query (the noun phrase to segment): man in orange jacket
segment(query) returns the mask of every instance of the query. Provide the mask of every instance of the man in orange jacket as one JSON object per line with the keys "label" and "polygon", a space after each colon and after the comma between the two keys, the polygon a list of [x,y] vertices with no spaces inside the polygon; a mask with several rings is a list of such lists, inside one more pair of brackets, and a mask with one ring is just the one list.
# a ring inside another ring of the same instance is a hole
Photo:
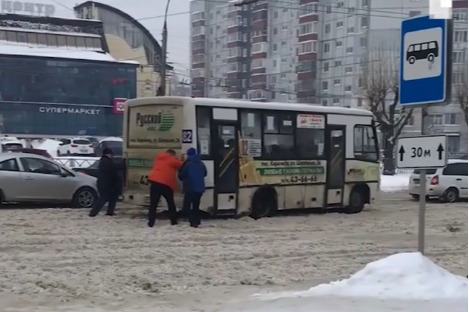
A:
{"label": "man in orange jacket", "polygon": [[172,225],[177,225],[177,214],[174,199],[174,191],[176,184],[176,180],[177,172],[184,162],[176,158],[176,154],[174,150],[170,149],[156,156],[154,162],[152,170],[150,172],[148,180],[150,184],[150,202],[148,226],[153,228],[155,221],[157,207],[161,196],[163,196],[167,202],[170,220]]}

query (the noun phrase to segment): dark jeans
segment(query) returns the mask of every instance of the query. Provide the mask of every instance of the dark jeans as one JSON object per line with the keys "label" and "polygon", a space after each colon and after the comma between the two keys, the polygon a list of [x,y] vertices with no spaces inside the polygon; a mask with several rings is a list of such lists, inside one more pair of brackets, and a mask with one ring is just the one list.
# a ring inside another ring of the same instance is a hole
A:
{"label": "dark jeans", "polygon": [[163,184],[154,182],[150,182],[150,202],[149,213],[148,218],[149,216],[148,226],[153,227],[155,222],[157,209],[158,204],[161,196],[163,196],[167,203],[168,207],[169,216],[172,225],[177,224],[177,215],[176,208],[174,200],[174,193],[172,189],[168,186]]}
{"label": "dark jeans", "polygon": [[99,193],[99,198],[98,198],[89,214],[89,215],[93,217],[97,215],[106,203],[108,203],[107,211],[106,215],[113,215],[115,210],[116,205],[118,198],[119,195],[115,192],[106,192],[102,191],[100,192]]}
{"label": "dark jeans", "polygon": [[201,197],[202,197],[203,193],[188,192],[184,196],[183,209],[189,221],[191,226],[193,226],[197,227],[201,222],[200,211],[199,209]]}

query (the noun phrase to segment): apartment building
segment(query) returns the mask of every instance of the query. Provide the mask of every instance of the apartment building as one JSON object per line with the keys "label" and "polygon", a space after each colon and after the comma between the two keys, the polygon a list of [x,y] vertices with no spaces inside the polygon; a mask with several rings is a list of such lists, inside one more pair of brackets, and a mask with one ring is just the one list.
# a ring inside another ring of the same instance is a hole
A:
{"label": "apartment building", "polygon": [[191,2],[192,93],[194,96],[240,98],[258,101],[274,101],[316,103],[315,95],[316,83],[316,63],[318,31],[318,0],[287,0],[279,2],[259,1],[249,5],[234,6],[232,2],[195,0]]}

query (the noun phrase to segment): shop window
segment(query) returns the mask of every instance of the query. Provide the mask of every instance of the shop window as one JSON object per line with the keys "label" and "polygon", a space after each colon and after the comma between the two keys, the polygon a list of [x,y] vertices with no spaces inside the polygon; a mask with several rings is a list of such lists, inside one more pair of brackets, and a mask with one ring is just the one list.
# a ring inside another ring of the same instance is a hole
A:
{"label": "shop window", "polygon": [[265,157],[271,159],[281,159],[285,160],[290,159],[295,159],[294,142],[294,114],[290,113],[264,113],[264,132],[263,149]]}
{"label": "shop window", "polygon": [[196,110],[197,134],[198,142],[198,149],[201,156],[209,157],[212,154],[210,153],[211,147],[210,119],[211,113],[211,108],[207,107],[198,107]]}
{"label": "shop window", "polygon": [[378,159],[377,148],[375,143],[375,139],[372,126],[365,126],[359,125],[354,127],[354,155],[356,159],[371,161],[377,161]]}

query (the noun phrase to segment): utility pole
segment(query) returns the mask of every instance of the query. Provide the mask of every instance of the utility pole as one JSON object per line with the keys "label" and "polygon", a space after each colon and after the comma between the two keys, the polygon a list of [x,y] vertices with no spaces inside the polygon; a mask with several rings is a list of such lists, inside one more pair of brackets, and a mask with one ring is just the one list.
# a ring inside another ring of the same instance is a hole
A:
{"label": "utility pole", "polygon": [[162,51],[160,73],[160,86],[158,90],[158,94],[156,95],[162,96],[166,95],[166,77],[167,55],[167,38],[168,34],[167,27],[167,17],[169,5],[171,0],[167,0],[164,18],[164,22],[162,34]]}

